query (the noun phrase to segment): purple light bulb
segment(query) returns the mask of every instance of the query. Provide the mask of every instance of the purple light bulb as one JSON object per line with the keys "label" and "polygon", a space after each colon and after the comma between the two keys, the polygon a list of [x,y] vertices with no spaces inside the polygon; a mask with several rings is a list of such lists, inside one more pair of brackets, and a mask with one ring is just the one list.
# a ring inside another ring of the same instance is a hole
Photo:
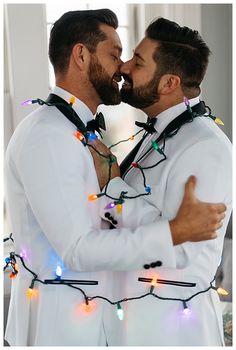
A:
{"label": "purple light bulb", "polygon": [[190,104],[188,99],[184,96],[184,102],[186,106],[190,106],[188,105]]}
{"label": "purple light bulb", "polygon": [[21,103],[22,106],[25,106],[33,104],[32,103],[32,99],[29,99]]}
{"label": "purple light bulb", "polygon": [[114,208],[116,204],[114,202],[110,202],[110,203],[106,205],[105,209],[110,209]]}
{"label": "purple light bulb", "polygon": [[23,258],[26,258],[27,260],[27,254],[25,250],[23,250],[20,252],[20,256]]}

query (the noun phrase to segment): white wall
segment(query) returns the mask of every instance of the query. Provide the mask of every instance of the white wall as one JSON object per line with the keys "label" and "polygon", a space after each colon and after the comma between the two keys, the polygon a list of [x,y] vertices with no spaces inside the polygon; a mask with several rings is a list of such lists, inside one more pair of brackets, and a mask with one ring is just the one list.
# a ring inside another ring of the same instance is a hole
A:
{"label": "white wall", "polygon": [[202,88],[203,90],[203,97],[212,109],[213,114],[221,117],[224,121],[225,125],[222,129],[232,141],[232,4],[204,4],[201,9],[202,25],[202,36],[209,45],[212,52],[210,59],[209,67],[206,74]]}
{"label": "white wall", "polygon": [[4,6],[5,21],[4,25],[5,53],[5,84],[4,95],[5,135],[5,144],[7,144],[9,137],[16,126],[34,107],[22,107],[21,102],[27,99],[37,97],[43,98],[47,96],[49,85],[48,79],[49,73],[47,55],[47,40],[45,22],[45,8],[43,4],[9,4]]}
{"label": "white wall", "polygon": [[[156,17],[164,17],[168,19],[176,22],[182,26],[188,26],[193,29],[200,31],[201,29],[201,4],[143,4],[141,10],[142,16],[145,23],[142,29],[146,28],[151,21]],[[141,33],[141,37],[144,35]]]}
{"label": "white wall", "polygon": [[[27,99],[37,97],[43,98],[47,96],[49,89],[49,73],[47,55],[47,42],[45,20],[45,7],[41,4],[9,4],[4,6],[4,74],[4,145],[5,149],[14,130],[18,124],[32,109],[37,108],[33,106],[25,107],[21,107],[21,102]],[[4,273],[4,293],[6,296],[6,311],[10,292],[11,280],[8,275],[10,273]],[[7,218],[7,213],[4,214],[4,230],[6,235],[11,232],[11,228]],[[6,256],[12,249],[11,245],[5,243],[4,250]]]}

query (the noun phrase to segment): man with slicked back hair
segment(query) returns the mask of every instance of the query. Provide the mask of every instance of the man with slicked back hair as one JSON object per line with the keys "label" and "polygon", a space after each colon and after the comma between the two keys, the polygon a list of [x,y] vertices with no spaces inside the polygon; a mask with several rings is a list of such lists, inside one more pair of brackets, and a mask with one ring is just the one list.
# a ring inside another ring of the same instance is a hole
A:
{"label": "man with slicked back hair", "polygon": [[[140,270],[114,273],[113,278],[114,300],[131,300],[121,303],[124,313],[124,322],[110,323],[115,326],[110,344],[125,346],[222,346],[224,342],[221,306],[219,296],[215,289],[214,277],[221,259],[224,237],[232,208],[232,174],[231,143],[216,123],[217,119],[211,115],[211,111],[200,98],[200,86],[207,68],[210,50],[197,31],[180,26],[176,23],[163,18],[158,18],[149,25],[143,38],[134,51],[133,57],[122,65],[120,71],[125,80],[121,90],[122,101],[145,112],[155,129],[124,160],[120,166],[124,183],[112,179],[109,184],[109,190],[113,197],[117,197],[125,183],[141,194],[144,190],[144,182],[148,187],[151,194],[145,197],[147,202],[158,210],[160,217],[170,220],[176,215],[184,190],[184,185],[189,175],[194,174],[198,180],[196,190],[199,199],[210,202],[224,202],[227,206],[227,212],[216,239],[194,243],[189,241],[175,246],[175,266],[168,267],[161,265],[159,259],[147,260]],[[115,208],[110,210],[110,214],[118,221],[118,227],[135,227],[137,218],[135,201],[130,200],[128,213],[125,207],[121,215],[117,215]],[[102,166],[98,157],[94,154],[96,168],[100,177]],[[101,215],[105,214],[101,207]],[[112,315],[112,306],[109,313]]]}

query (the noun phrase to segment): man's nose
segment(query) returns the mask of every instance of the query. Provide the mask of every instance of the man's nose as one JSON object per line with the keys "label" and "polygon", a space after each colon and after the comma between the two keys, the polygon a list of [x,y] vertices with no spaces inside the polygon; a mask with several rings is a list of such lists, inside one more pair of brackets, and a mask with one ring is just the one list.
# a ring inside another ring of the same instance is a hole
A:
{"label": "man's nose", "polygon": [[119,58],[119,71],[121,67],[124,63],[121,58],[120,60]]}
{"label": "man's nose", "polygon": [[123,62],[121,66],[120,67],[120,73],[123,74],[121,73],[128,74],[130,73],[129,62],[131,61],[126,61],[128,62]]}

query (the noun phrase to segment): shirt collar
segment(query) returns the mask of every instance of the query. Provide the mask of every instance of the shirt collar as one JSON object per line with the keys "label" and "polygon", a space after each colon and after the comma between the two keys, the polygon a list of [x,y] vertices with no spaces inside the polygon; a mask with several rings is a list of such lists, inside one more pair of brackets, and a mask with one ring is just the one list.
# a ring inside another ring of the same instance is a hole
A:
{"label": "shirt collar", "polygon": [[[75,97],[75,103],[73,104],[73,108],[80,118],[85,125],[86,126],[88,121],[92,120],[94,117],[92,112],[84,102]],[[57,86],[55,86],[52,91],[55,95],[57,95],[62,98],[66,101],[69,102],[69,100],[73,95],[67,91]]]}
{"label": "shirt collar", "polygon": [[[178,104],[174,106],[173,106],[162,112],[158,115],[156,117],[156,121],[154,125],[154,127],[159,134],[161,134],[161,133],[169,123],[186,110],[186,106],[184,102],[182,102]],[[190,106],[191,107],[192,107],[200,102],[199,96],[189,100]]]}

